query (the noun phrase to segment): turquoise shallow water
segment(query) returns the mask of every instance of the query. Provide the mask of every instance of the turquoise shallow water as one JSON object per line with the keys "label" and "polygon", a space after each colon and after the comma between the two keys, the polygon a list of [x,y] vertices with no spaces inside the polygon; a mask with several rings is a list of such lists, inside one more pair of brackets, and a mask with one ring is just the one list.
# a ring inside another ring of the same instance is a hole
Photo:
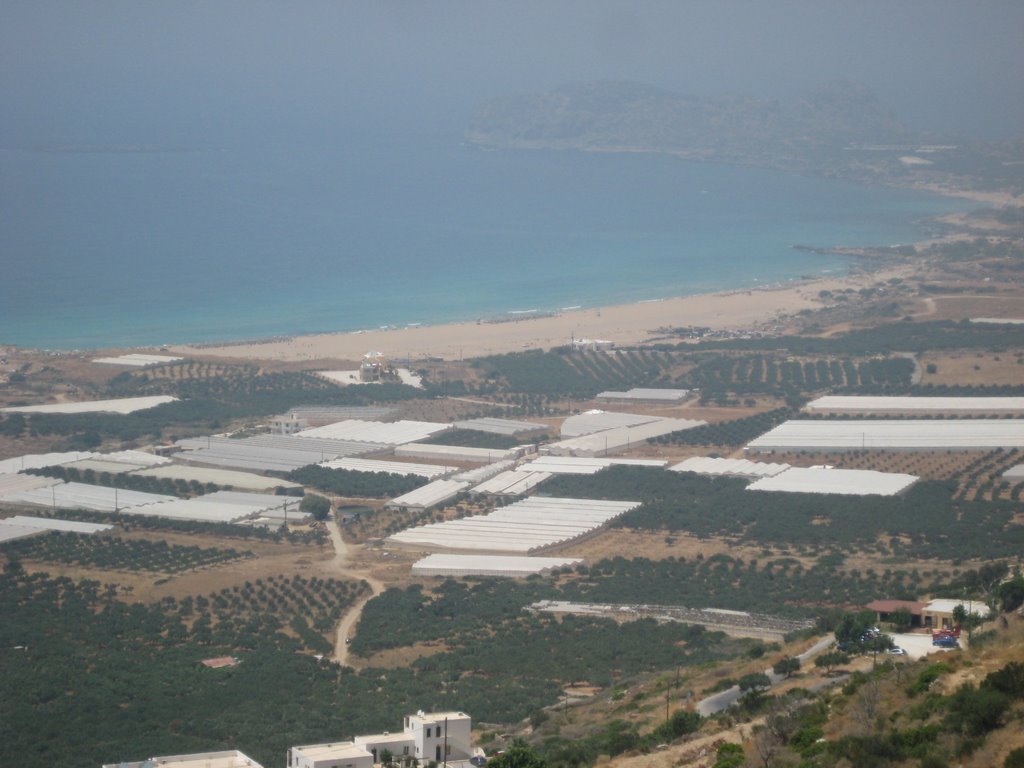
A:
{"label": "turquoise shallow water", "polygon": [[871,188],[771,171],[684,162],[657,156],[531,152],[485,152],[451,142],[426,145],[396,141],[352,144],[329,149],[249,147],[197,152],[1,152],[0,157],[0,255],[0,343],[61,349],[240,339],[489,317],[515,310],[592,306],[763,284],[847,269],[843,259],[793,250],[794,243],[821,246],[902,243],[927,234],[926,217],[970,207],[968,202],[905,191]]}

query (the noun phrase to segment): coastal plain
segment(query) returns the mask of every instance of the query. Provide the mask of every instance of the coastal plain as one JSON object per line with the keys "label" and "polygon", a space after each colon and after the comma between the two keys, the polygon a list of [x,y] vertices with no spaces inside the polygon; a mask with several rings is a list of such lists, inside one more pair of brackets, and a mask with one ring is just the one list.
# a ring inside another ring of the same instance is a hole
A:
{"label": "coastal plain", "polygon": [[907,275],[905,267],[838,278],[800,280],[790,285],[672,298],[598,308],[565,310],[551,315],[507,317],[469,322],[400,328],[388,328],[345,333],[327,333],[261,341],[224,344],[174,345],[168,348],[177,354],[241,360],[250,359],[298,362],[325,359],[359,360],[368,350],[379,351],[394,359],[438,357],[449,361],[535,349],[547,349],[568,344],[574,339],[606,340],[621,346],[656,340],[659,328],[692,326],[721,331],[777,332],[801,311],[820,307],[820,291],[859,290],[878,282]]}

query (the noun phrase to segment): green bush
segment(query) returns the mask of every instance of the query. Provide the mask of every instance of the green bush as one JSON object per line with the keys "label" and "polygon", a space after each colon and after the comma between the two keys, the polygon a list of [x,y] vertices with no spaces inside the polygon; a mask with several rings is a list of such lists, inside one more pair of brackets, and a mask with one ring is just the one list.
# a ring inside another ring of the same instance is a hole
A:
{"label": "green bush", "polygon": [[312,515],[317,521],[325,521],[329,517],[331,510],[331,502],[325,497],[315,494],[310,493],[304,495],[300,503],[300,511]]}
{"label": "green bush", "polygon": [[982,736],[1000,725],[1003,715],[1009,707],[1011,702],[1010,697],[1000,691],[990,687],[975,688],[971,685],[964,685],[952,696],[946,721],[947,726],[975,737]]}
{"label": "green bush", "polygon": [[1011,751],[1004,760],[1003,768],[1024,768],[1024,747],[1019,747]]}

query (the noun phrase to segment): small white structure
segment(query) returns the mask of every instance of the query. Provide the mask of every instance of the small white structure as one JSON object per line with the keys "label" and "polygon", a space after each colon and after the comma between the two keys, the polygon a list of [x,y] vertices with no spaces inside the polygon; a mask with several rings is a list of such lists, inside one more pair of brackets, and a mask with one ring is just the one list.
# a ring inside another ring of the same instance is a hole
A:
{"label": "small white structure", "polygon": [[398,408],[379,406],[347,406],[308,405],[291,407],[283,417],[293,417],[307,422],[309,426],[321,426],[347,419],[380,420],[387,418],[398,412]]}
{"label": "small white structure", "polygon": [[364,366],[357,370],[342,371],[344,370],[318,371],[318,375],[334,384],[342,387],[359,384],[377,384],[389,382],[398,382],[416,388],[422,388],[422,377],[407,368],[391,368],[380,373],[371,360],[368,366]]}
{"label": "small white structure", "polygon": [[571,438],[600,432],[620,427],[631,426],[657,421],[659,417],[640,414],[609,412],[601,410],[591,410],[565,418],[560,428],[560,437],[565,438]]}
{"label": "small white structure", "polygon": [[53,452],[44,454],[28,454],[0,461],[0,474],[9,474],[18,473],[28,469],[35,469],[66,464],[85,459],[97,457],[101,455],[93,452]]}
{"label": "small white structure", "polygon": [[131,513],[138,507],[177,500],[171,496],[73,482],[63,483],[5,494],[1,500],[10,503],[19,503],[52,508],[73,509],[82,509],[105,512],[118,512]]}
{"label": "small white structure", "polygon": [[418,548],[433,548],[461,550],[474,550],[479,553],[528,554],[555,547],[567,546],[601,530],[613,520],[639,506],[641,502],[543,497],[529,497],[518,502],[497,509],[487,514],[409,528],[391,536],[387,542]]}
{"label": "small white structure", "polygon": [[612,466],[633,466],[661,468],[667,466],[667,461],[655,459],[626,459],[559,456],[541,456],[520,466],[519,471],[538,472],[553,474],[571,474],[590,475]]}
{"label": "small white structure", "polygon": [[571,345],[574,350],[587,351],[603,351],[613,349],[615,345],[614,341],[599,339],[591,339],[585,338],[575,339],[571,339]]}
{"label": "small white structure", "polygon": [[320,463],[345,456],[355,456],[384,451],[391,446],[363,442],[276,435],[259,435],[240,439],[216,436],[181,439],[175,445],[182,449],[174,458],[194,463],[240,469],[262,471],[273,470],[287,472],[303,466]]}
{"label": "small white structure", "polygon": [[228,750],[211,752],[166,756],[152,757],[145,760],[134,762],[120,762],[103,765],[103,768],[264,768],[261,764],[250,758],[238,750]]}
{"label": "small white structure", "polygon": [[493,417],[484,417],[469,420],[455,421],[455,428],[464,429],[509,436],[546,432],[549,428],[547,424],[513,420]]}
{"label": "small white structure", "polygon": [[155,407],[162,404],[176,401],[179,398],[164,395],[91,401],[58,403],[31,406],[9,407],[0,409],[0,411],[8,413],[68,414],[85,413],[102,413],[127,414]]}
{"label": "small white structure", "polygon": [[309,428],[309,422],[304,418],[294,413],[289,412],[285,414],[275,417],[270,420],[270,429],[274,434],[287,435],[292,435]]}
{"label": "small white structure", "polygon": [[388,501],[385,506],[391,508],[402,508],[422,510],[444,503],[455,497],[468,487],[468,483],[460,481],[440,479]]}
{"label": "small white structure", "polygon": [[470,492],[474,494],[491,495],[523,495],[552,476],[550,473],[512,470],[508,470],[484,481],[471,488]]}
{"label": "small white structure", "polygon": [[98,524],[18,515],[10,518],[0,520],[0,543],[26,537],[54,531],[78,533],[83,534],[92,534],[111,529],[111,525]]}
{"label": "small white structure", "polygon": [[687,472],[717,476],[720,475],[757,478],[776,475],[790,468],[790,464],[782,463],[776,463],[756,462],[745,459],[733,459],[714,457],[692,457],[669,468],[671,472]]}
{"label": "small white structure", "polygon": [[12,524],[6,521],[0,522],[0,544],[19,539],[42,534],[46,532],[42,529],[30,526],[25,526]]}
{"label": "small white structure", "polygon": [[6,474],[0,473],[0,499],[8,494],[61,484],[63,481],[57,478],[28,474]]}
{"label": "small white structure", "polygon": [[86,534],[93,534],[113,529],[113,525],[49,518],[42,518],[31,516],[17,515],[0,521],[0,525],[8,524],[26,527],[33,527],[42,531],[53,531]]}
{"label": "small white structure", "polygon": [[1006,470],[1002,475],[1003,480],[1014,484],[1024,482],[1024,464],[1018,464]]}
{"label": "small white structure", "polygon": [[514,468],[515,461],[510,459],[500,461],[466,470],[453,475],[451,479],[465,482],[471,484],[477,484],[487,480],[501,473]]}
{"label": "small white structure", "polygon": [[598,394],[595,399],[602,400],[657,404],[677,404],[683,402],[689,394],[689,390],[685,389],[661,388],[633,388],[627,391],[605,391]]}
{"label": "small white structure", "polygon": [[806,468],[794,467],[775,475],[763,477],[748,486],[746,490],[851,495],[873,495],[892,496],[903,492],[918,480],[916,476],[899,473],[887,473],[870,470],[840,469],[817,467]]}
{"label": "small white structure", "polygon": [[327,438],[337,440],[382,444],[394,446],[421,440],[452,428],[451,424],[407,420],[385,423],[349,419],[338,422],[301,431],[296,436],[306,438]]}
{"label": "small white structure", "polygon": [[93,359],[93,363],[133,367],[144,367],[168,364],[184,360],[184,357],[135,353],[112,357],[108,357]]}
{"label": "small white structure", "polygon": [[1018,412],[1024,411],[1024,397],[937,397],[915,396],[824,396],[808,403],[804,409],[810,412],[831,413],[938,412],[955,412],[984,414]]}
{"label": "small white structure", "polygon": [[459,446],[424,443],[410,443],[395,447],[394,454],[398,457],[419,458],[445,462],[480,463],[490,464],[501,460],[517,458],[525,453],[526,447],[522,446],[506,449],[501,449]]}
{"label": "small white structure", "polygon": [[364,354],[359,371],[359,377],[361,382],[375,382],[383,379],[389,371],[389,365],[383,353],[378,351],[372,351]]}
{"label": "small white structure", "polygon": [[216,523],[238,523],[260,517],[298,522],[308,519],[308,515],[299,511],[299,500],[292,497],[232,491],[220,491],[187,499],[174,498],[162,503],[123,510],[127,514]]}
{"label": "small white structure", "polygon": [[787,421],[752,441],[747,446],[748,451],[905,450],[990,450],[996,448],[1024,448],[1024,419],[921,419],[793,420]]}
{"label": "small white structure", "polygon": [[578,558],[536,557],[480,555],[444,554],[431,554],[412,565],[412,574],[420,576],[489,576],[513,578],[519,578],[550,573],[554,569],[581,564],[583,560]]}
{"label": "small white structure", "polygon": [[646,423],[610,429],[545,445],[540,448],[542,453],[558,456],[570,456],[587,457],[608,456],[642,446],[650,439],[672,433],[705,425],[706,421],[680,419],[656,418]]}

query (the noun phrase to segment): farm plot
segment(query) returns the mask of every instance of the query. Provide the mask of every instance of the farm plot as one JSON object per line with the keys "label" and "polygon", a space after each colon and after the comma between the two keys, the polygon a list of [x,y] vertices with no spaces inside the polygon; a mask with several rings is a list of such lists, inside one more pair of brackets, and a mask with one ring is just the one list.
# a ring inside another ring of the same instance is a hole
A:
{"label": "farm plot", "polygon": [[258,616],[273,618],[278,626],[287,626],[307,649],[321,653],[331,653],[334,646],[327,638],[345,611],[370,589],[365,581],[357,582],[295,575],[260,578],[193,599],[187,599],[183,609],[198,615],[191,629],[198,639],[215,637],[219,625],[243,623]]}
{"label": "farm plot", "polygon": [[28,561],[48,562],[119,571],[137,571],[173,574],[204,568],[253,556],[253,552],[216,548],[203,548],[192,546],[170,545],[166,541],[125,540],[108,536],[91,536],[73,533],[54,535],[23,540],[7,545],[4,550],[6,555]]}
{"label": "farm plot", "polygon": [[268,491],[278,487],[292,488],[301,487],[297,483],[277,478],[267,477],[253,473],[223,469],[175,464],[163,467],[136,471],[133,475],[175,481],[180,480],[189,483],[195,481],[203,485],[212,484],[217,486],[259,491]]}
{"label": "farm plot", "polygon": [[6,502],[65,509],[82,509],[106,512],[128,512],[150,505],[173,501],[175,497],[72,482],[10,493],[0,499]]}
{"label": "farm plot", "polygon": [[73,402],[2,408],[0,411],[7,413],[43,414],[66,414],[101,413],[128,414],[176,401],[177,397],[169,396],[151,396],[147,397],[125,398],[80,402]]}
{"label": "farm plot", "polygon": [[413,546],[489,552],[529,553],[560,545],[566,545],[596,531],[616,518],[639,506],[639,502],[537,497],[531,497],[484,515],[408,529],[390,537],[389,542]]}

